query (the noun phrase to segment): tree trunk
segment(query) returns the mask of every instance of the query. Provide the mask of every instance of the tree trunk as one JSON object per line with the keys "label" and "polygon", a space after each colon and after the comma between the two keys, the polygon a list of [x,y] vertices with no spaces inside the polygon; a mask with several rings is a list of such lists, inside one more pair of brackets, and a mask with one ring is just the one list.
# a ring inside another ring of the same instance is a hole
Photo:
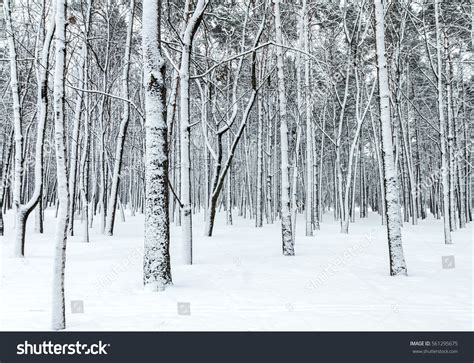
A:
{"label": "tree trunk", "polygon": [[146,140],[145,173],[146,191],[144,261],[144,284],[146,288],[155,291],[164,290],[166,286],[172,283],[170,263],[169,244],[169,218],[168,175],[168,134],[166,118],[165,62],[162,55],[160,26],[161,20],[161,2],[150,0],[143,0],[143,51],[145,102],[145,124]]}
{"label": "tree trunk", "polygon": [[183,204],[182,233],[182,252],[183,262],[188,265],[191,265],[193,261],[192,244],[192,216],[191,193],[191,180],[190,127],[190,70],[192,43],[195,34],[200,24],[205,9],[209,0],[198,0],[195,10],[188,22],[184,32],[181,59],[179,92],[180,90],[180,106],[181,108],[180,127],[181,174],[181,203]]}
{"label": "tree trunk", "polygon": [[389,247],[390,271],[390,275],[407,275],[407,269],[403,253],[401,231],[401,225],[399,213],[399,207],[397,181],[397,171],[393,153],[392,131],[390,109],[390,97],[389,84],[385,51],[385,39],[384,12],[382,0],[374,0],[375,10],[376,51],[377,57],[380,111],[380,118],[382,133],[382,154],[384,174],[385,193],[384,197],[386,206],[387,226],[388,243]]}
{"label": "tree trunk", "polygon": [[66,4],[65,0],[56,0],[56,54],[54,78],[54,94],[55,138],[57,178],[59,205],[55,239],[56,244],[54,258],[53,287],[52,320],[52,330],[64,330],[66,326],[65,311],[65,274],[66,252],[68,219],[69,197],[67,171],[66,149],[65,136],[65,115],[64,111],[65,101],[65,67],[66,45],[66,22],[65,18],[66,10]]}
{"label": "tree trunk", "polygon": [[263,227],[263,209],[264,205],[263,200],[263,128],[264,118],[263,103],[262,96],[258,95],[257,101],[258,115],[257,142],[257,175],[256,198],[256,227]]}
{"label": "tree trunk", "polygon": [[450,221],[450,212],[449,208],[450,204],[449,187],[449,171],[447,150],[446,143],[446,124],[444,110],[442,68],[442,57],[441,52],[442,48],[441,39],[441,31],[439,23],[439,14],[440,0],[435,0],[435,14],[436,36],[437,62],[437,75],[438,109],[439,127],[441,154],[442,189],[443,197],[443,212],[444,228],[445,244],[452,244]]}
{"label": "tree trunk", "polygon": [[[277,47],[276,51],[277,55],[278,92],[279,98],[280,126],[280,159],[281,182],[280,190],[281,198],[281,217],[282,245],[283,255],[288,256],[292,256],[295,254],[294,249],[294,241],[292,231],[290,199],[289,164],[288,121],[285,84],[284,65],[283,51],[282,47]],[[274,0],[274,13],[276,37],[277,44],[283,44],[282,28],[280,14],[280,0]]]}
{"label": "tree trunk", "polygon": [[[124,112],[120,123],[115,154],[111,190],[107,209],[108,213],[106,223],[106,234],[112,237],[114,227],[117,204],[118,189],[120,181],[120,174],[122,166],[123,150],[129,122],[130,114],[130,106],[128,102],[124,102]],[[123,98],[127,100],[129,97],[129,89],[128,85],[129,81],[130,59],[132,35],[134,14],[135,0],[130,0],[127,27],[127,36],[125,45],[124,64],[122,79],[122,86]]]}
{"label": "tree trunk", "polygon": [[[12,17],[11,0],[5,0],[4,5],[4,10],[6,26],[6,30],[10,62],[10,85],[12,94],[13,106],[14,139],[15,141],[15,154],[13,185],[13,206],[18,219],[20,214],[23,166],[23,145],[22,122],[22,118],[19,91],[17,61],[17,55],[14,34],[12,23]],[[16,257],[24,257],[24,238],[23,227],[16,230],[20,230],[23,234],[22,238],[16,239],[15,248],[15,253]]]}

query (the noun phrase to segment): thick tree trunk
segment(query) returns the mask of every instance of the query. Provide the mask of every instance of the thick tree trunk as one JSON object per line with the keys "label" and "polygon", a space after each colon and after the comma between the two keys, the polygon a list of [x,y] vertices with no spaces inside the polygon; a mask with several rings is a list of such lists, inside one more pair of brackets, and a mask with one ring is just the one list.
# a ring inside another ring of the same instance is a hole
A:
{"label": "thick tree trunk", "polygon": [[145,124],[146,140],[145,173],[146,192],[145,221],[144,266],[144,284],[146,288],[155,291],[164,290],[166,286],[172,283],[170,263],[169,244],[169,218],[168,175],[168,134],[166,118],[165,62],[162,55],[160,25],[161,21],[161,3],[153,0],[143,0],[143,51],[145,102]]}

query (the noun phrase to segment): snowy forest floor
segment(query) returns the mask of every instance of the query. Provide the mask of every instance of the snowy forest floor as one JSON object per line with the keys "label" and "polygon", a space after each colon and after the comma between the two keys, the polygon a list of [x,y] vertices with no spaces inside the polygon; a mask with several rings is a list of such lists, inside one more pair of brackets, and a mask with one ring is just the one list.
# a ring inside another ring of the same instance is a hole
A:
{"label": "snowy forest floor", "polygon": [[[171,248],[173,285],[164,292],[146,292],[142,286],[143,216],[131,217],[126,211],[126,223],[117,218],[115,235],[110,237],[100,234],[100,219],[95,219],[89,243],[81,243],[82,223],[76,219],[76,236],[68,238],[66,277],[67,330],[148,330],[157,331],[180,330],[405,330],[471,330],[473,318],[472,303],[472,226],[453,233],[453,246],[444,245],[442,220],[431,219],[420,221],[416,227],[406,223],[402,231],[409,277],[389,277],[388,252],[385,227],[380,224],[380,217],[374,213],[350,226],[349,235],[339,233],[339,223],[329,214],[325,215],[320,229],[313,238],[304,236],[304,219],[299,215],[295,257],[282,257],[279,221],[259,229],[254,227],[254,221],[234,216],[234,226],[226,226],[224,214],[218,215],[213,238],[203,237],[204,224],[202,215],[194,215],[194,266],[185,266],[180,263],[180,227],[171,226],[172,244]],[[50,330],[50,320],[53,238],[55,226],[54,211],[46,210],[45,234],[41,235],[33,232],[34,216],[29,219],[25,259],[12,258],[13,215],[10,211],[6,216],[5,236],[0,238],[0,330]],[[71,301],[83,301],[84,312],[71,314]],[[442,256],[455,257],[455,268],[442,268]],[[179,302],[190,304],[190,315],[186,315],[186,307],[178,313]]]}

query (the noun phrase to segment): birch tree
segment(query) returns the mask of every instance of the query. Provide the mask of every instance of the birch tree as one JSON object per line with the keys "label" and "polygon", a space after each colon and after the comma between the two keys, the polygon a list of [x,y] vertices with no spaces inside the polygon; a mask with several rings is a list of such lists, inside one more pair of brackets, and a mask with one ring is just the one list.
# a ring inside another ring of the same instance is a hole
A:
{"label": "birch tree", "polygon": [[53,280],[52,313],[52,326],[53,330],[60,330],[65,329],[66,325],[65,312],[65,277],[67,237],[69,198],[65,135],[65,73],[66,41],[66,0],[56,0],[56,38],[55,45],[56,49],[55,58],[54,83],[54,112],[55,144],[58,194],[59,206],[56,225],[54,261]]}
{"label": "birch tree", "polygon": [[385,49],[385,37],[384,10],[382,0],[374,0],[375,30],[378,77],[380,119],[382,138],[382,153],[384,176],[385,193],[384,198],[387,223],[387,233],[389,250],[390,268],[390,273],[392,276],[399,275],[407,275],[407,270],[402,247],[401,222],[399,218],[399,209],[397,179],[397,171],[394,159],[392,127],[391,123],[390,106],[390,94]]}
{"label": "birch tree", "polygon": [[[181,200],[183,213],[182,224],[182,253],[183,259],[186,264],[192,264],[192,217],[191,194],[191,166],[190,143],[191,132],[190,125],[190,112],[189,108],[191,55],[193,39],[200,24],[206,8],[208,4],[208,0],[198,0],[193,13],[187,21],[182,40],[182,47],[181,62],[179,74],[180,80],[179,86],[180,92],[180,105],[181,109],[180,118],[180,147],[181,167],[180,174],[181,178],[180,182],[181,186]],[[189,4],[186,0],[185,13],[186,18]]]}
{"label": "birch tree", "polygon": [[168,175],[168,133],[166,119],[165,63],[161,49],[161,2],[157,0],[143,0],[143,14],[142,23],[144,79],[145,95],[145,122],[146,144],[145,167],[146,189],[145,222],[144,273],[144,281],[145,287],[154,291],[164,290],[166,286],[172,283],[170,265],[169,242]]}
{"label": "birch tree", "polygon": [[[109,200],[108,211],[106,225],[106,233],[109,235],[113,235],[114,226],[118,195],[118,190],[120,179],[120,174],[122,167],[123,150],[130,117],[130,106],[128,102],[124,102],[124,110],[119,128],[119,132],[117,140],[114,162],[111,190]],[[129,98],[129,90],[128,81],[130,70],[130,59],[132,35],[134,20],[135,0],[130,0],[127,22],[127,36],[125,45],[124,64],[122,78],[122,96],[125,100]]]}
{"label": "birch tree", "polygon": [[[281,176],[281,216],[282,242],[283,255],[288,256],[292,256],[295,254],[294,249],[294,242],[291,221],[290,193],[289,170],[288,130],[286,91],[285,86],[284,64],[283,51],[282,47],[277,47],[276,51],[277,55],[277,67],[278,85],[279,105],[280,127],[280,144],[281,162],[280,166]],[[276,41],[279,44],[283,44],[283,40],[280,10],[280,0],[274,0],[274,14]]]}
{"label": "birch tree", "polygon": [[[9,51],[10,69],[10,84],[13,102],[14,143],[15,147],[14,161],[13,200],[18,224],[22,227],[20,230],[22,236],[24,236],[24,228],[21,223],[21,215],[20,211],[21,201],[21,195],[23,168],[23,135],[22,131],[23,125],[20,101],[20,97],[18,79],[17,54],[14,32],[12,22],[12,15],[11,0],[6,0],[4,3],[4,9],[6,28],[6,33]],[[15,255],[18,257],[24,257],[24,239],[22,239],[15,244]]]}
{"label": "birch tree", "polygon": [[438,105],[439,133],[440,140],[441,158],[443,205],[443,210],[444,230],[445,244],[452,244],[450,217],[450,210],[449,167],[448,154],[446,142],[446,125],[444,104],[443,83],[443,75],[442,71],[443,67],[442,60],[442,51],[443,47],[441,37],[441,32],[439,19],[440,5],[440,0],[435,0],[436,51],[437,63],[436,75],[437,83],[437,93],[438,97],[437,101]]}

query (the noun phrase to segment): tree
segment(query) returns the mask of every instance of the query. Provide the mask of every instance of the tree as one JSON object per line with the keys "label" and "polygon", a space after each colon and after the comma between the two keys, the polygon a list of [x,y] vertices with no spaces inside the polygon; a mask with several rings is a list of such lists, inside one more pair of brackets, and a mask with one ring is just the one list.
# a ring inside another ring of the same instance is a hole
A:
{"label": "tree", "polygon": [[161,48],[161,1],[155,0],[143,0],[143,24],[142,37],[145,97],[145,129],[146,137],[145,172],[146,201],[145,207],[144,281],[145,287],[154,291],[164,290],[166,286],[172,283],[170,264],[169,243],[168,172],[168,155],[166,111],[165,64]]}
{"label": "tree", "polygon": [[[11,0],[4,1],[4,9],[6,25],[6,30],[10,60],[10,84],[13,102],[14,136],[15,145],[14,164],[13,196],[13,200],[18,226],[22,222],[17,220],[21,218],[20,208],[24,157],[23,156],[23,143],[24,139],[22,131],[23,124],[20,100],[20,94],[18,81],[17,50],[15,42],[15,37],[12,22],[12,17]],[[24,257],[24,238],[16,242],[15,251],[16,257]],[[20,231],[24,236],[24,225]]]}
{"label": "tree", "polygon": [[56,0],[56,36],[55,47],[56,45],[54,80],[54,110],[55,144],[58,194],[59,206],[56,225],[54,262],[53,281],[52,314],[52,326],[53,330],[60,330],[65,329],[66,325],[65,312],[65,275],[66,255],[69,201],[67,161],[65,134],[65,73],[66,41],[66,21],[65,17],[67,4],[65,0]]}
{"label": "tree", "polygon": [[[182,38],[182,46],[181,63],[179,73],[180,81],[179,85],[180,89],[180,105],[181,109],[180,128],[180,146],[181,168],[181,200],[183,213],[182,226],[182,250],[184,262],[189,265],[192,264],[192,216],[191,193],[191,171],[190,136],[191,132],[189,102],[190,104],[190,78],[191,56],[192,45],[195,34],[202,20],[205,9],[210,1],[207,0],[198,0],[195,8],[190,18],[186,20],[186,26]],[[188,17],[189,7],[189,0],[187,0],[185,8],[185,17]]]}
{"label": "tree", "polygon": [[[106,224],[106,233],[109,235],[113,235],[118,195],[118,190],[120,179],[120,174],[122,167],[123,151],[125,139],[130,118],[130,106],[128,102],[124,102],[124,111],[119,128],[119,133],[117,142],[115,155],[111,190],[109,200],[109,204],[107,208],[108,212]],[[130,9],[128,14],[127,35],[125,48],[123,74],[122,75],[122,91],[124,100],[129,98],[129,89],[130,59],[134,15],[135,1],[131,0],[129,6]]]}
{"label": "tree", "polygon": [[[50,19],[44,39],[43,46],[41,53],[38,57],[37,75],[38,88],[37,93],[37,100],[39,112],[35,150],[35,160],[34,179],[35,181],[33,193],[29,201],[24,204],[20,204],[17,209],[16,228],[16,239],[17,251],[21,251],[21,255],[24,256],[25,246],[26,224],[28,217],[32,211],[38,204],[42,197],[43,185],[44,144],[45,130],[48,112],[48,90],[49,54],[55,27],[54,11]],[[46,22],[46,2],[43,2],[42,8],[45,20]]]}
{"label": "tree", "polygon": [[[223,143],[222,141],[224,134],[229,133],[237,117],[238,113],[237,91],[244,61],[244,57],[240,58],[234,75],[234,79],[232,87],[232,114],[223,126],[216,125],[217,130],[216,135],[216,150],[215,152],[208,141],[206,145],[214,159],[214,169],[210,189],[205,234],[205,236],[212,236],[214,226],[217,204],[220,193],[224,185],[225,178],[229,171],[238,145],[247,125],[250,113],[257,98],[258,89],[256,75],[256,53],[254,50],[252,53],[250,84],[251,82],[251,92],[243,112],[239,126],[233,139],[229,138],[228,157],[223,163]],[[260,27],[255,38],[252,49],[257,47],[263,32],[266,18],[265,13]],[[246,26],[244,25],[243,29],[241,50],[244,51],[246,35]],[[227,194],[227,210],[232,209],[230,198]],[[228,178],[228,186],[231,182],[230,175]]]}
{"label": "tree", "polygon": [[374,0],[376,49],[377,60],[379,95],[380,121],[382,136],[382,153],[384,176],[384,195],[387,224],[387,230],[390,264],[390,273],[392,276],[397,275],[407,275],[407,270],[402,247],[401,224],[399,210],[397,179],[397,171],[394,159],[392,137],[393,139],[390,110],[390,95],[389,84],[385,51],[385,37],[384,12],[382,0]]}
{"label": "tree", "polygon": [[443,212],[445,244],[452,244],[450,216],[450,200],[449,167],[448,154],[446,142],[446,126],[443,89],[442,56],[442,47],[441,32],[439,20],[440,1],[436,0],[435,3],[436,49],[437,65],[437,70],[433,67],[437,81],[437,92],[438,98],[437,100],[438,106],[439,131],[441,154],[442,188],[443,198],[443,202],[442,206]]}
{"label": "tree", "polygon": [[[281,176],[281,215],[282,243],[283,255],[288,256],[294,255],[294,242],[292,228],[290,200],[289,165],[288,134],[287,106],[284,69],[283,48],[278,46],[276,49],[277,57],[278,92],[279,98],[280,132],[280,144],[281,162],[280,166]],[[276,41],[279,44],[283,44],[283,39],[281,27],[280,4],[280,0],[274,0],[274,14]]]}

